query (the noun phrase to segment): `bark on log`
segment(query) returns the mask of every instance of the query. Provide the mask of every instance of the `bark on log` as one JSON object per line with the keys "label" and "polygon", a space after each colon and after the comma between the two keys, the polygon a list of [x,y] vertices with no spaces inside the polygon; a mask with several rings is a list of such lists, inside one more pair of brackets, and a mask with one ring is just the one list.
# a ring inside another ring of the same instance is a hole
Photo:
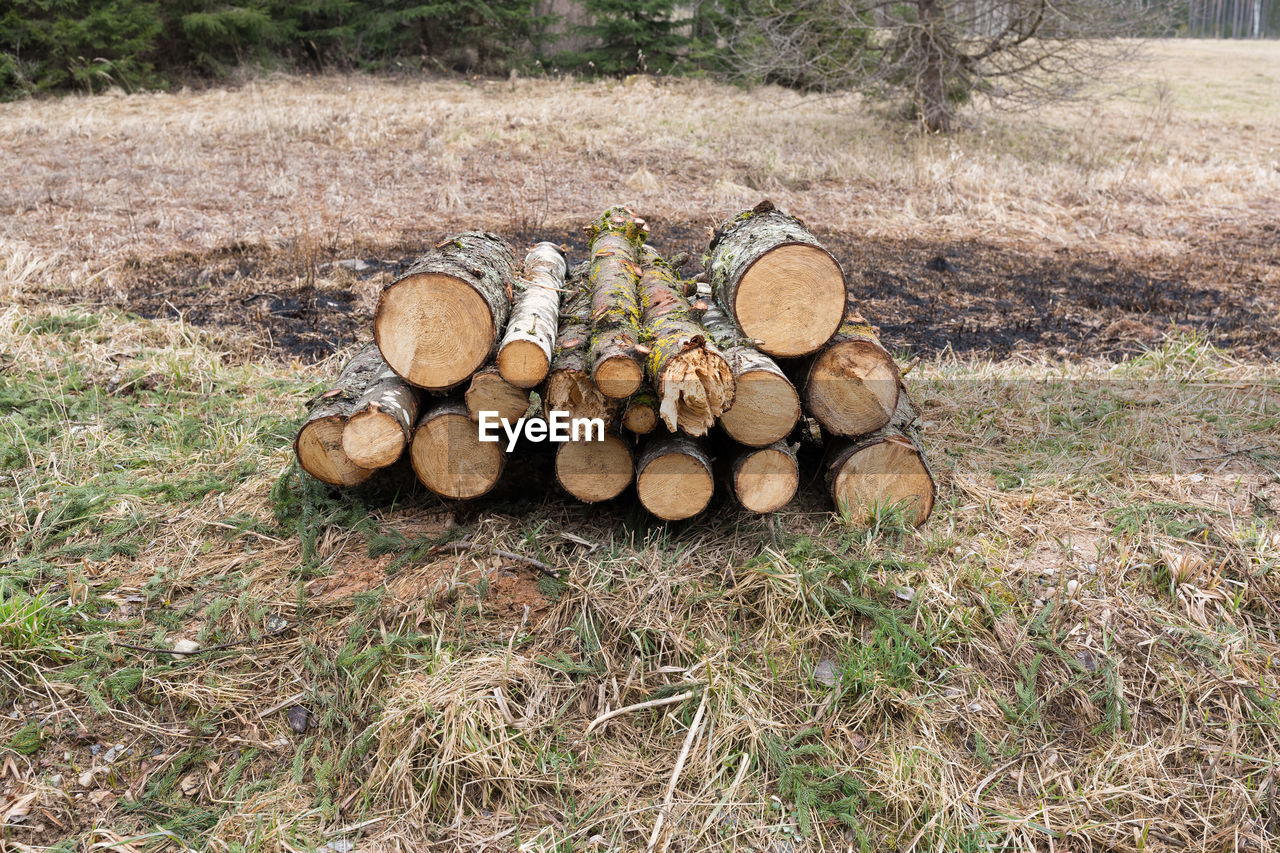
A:
{"label": "bark on log", "polygon": [[592,379],[602,394],[613,399],[625,399],[637,390],[645,376],[639,352],[641,312],[638,291],[639,274],[638,247],[644,238],[643,223],[623,208],[610,208],[589,229],[591,236],[591,259],[588,281],[591,297],[590,321],[592,325],[590,357]]}
{"label": "bark on log", "polygon": [[571,441],[560,444],[556,451],[555,469],[557,480],[566,491],[580,501],[591,503],[612,499],[622,493],[631,483],[634,471],[634,462],[630,446],[624,439],[614,433],[606,433],[602,441]]}
{"label": "bark on log", "polygon": [[845,302],[846,282],[840,265],[799,220],[778,211],[767,201],[722,223],[715,234],[704,262],[716,299],[761,351],[778,357],[797,357],[816,351],[833,335],[840,324]]}
{"label": "bark on log", "polygon": [[622,426],[636,435],[643,435],[653,431],[656,427],[658,422],[658,398],[651,388],[646,384],[628,399],[624,408],[622,416]]}
{"label": "bark on log", "polygon": [[481,232],[467,232],[439,244],[382,291],[374,320],[374,336],[385,359],[394,371],[411,384],[432,390],[447,390],[465,381],[490,358],[496,340],[508,318],[516,260],[510,246],[498,236]]}
{"label": "bark on log", "polygon": [[375,345],[371,343],[363,348],[346,364],[331,388],[309,402],[310,412],[294,440],[295,453],[302,469],[315,478],[331,485],[352,486],[363,482],[371,476],[373,470],[355,465],[342,448],[343,431],[356,404],[375,382],[385,366]]}
{"label": "bark on log", "polygon": [[380,367],[373,383],[355,403],[342,432],[342,448],[353,464],[363,468],[374,469],[386,467],[399,459],[407,445],[418,416],[420,404],[419,392],[402,379],[379,356]]}
{"label": "bark on log", "polygon": [[739,443],[752,447],[764,447],[786,438],[792,432],[802,413],[799,395],[791,381],[773,359],[759,351],[747,341],[731,320],[717,305],[710,304],[701,316],[703,324],[722,350],[734,376],[735,394],[732,406],[720,416],[720,423],[728,435]]}
{"label": "bark on log", "polygon": [[935,495],[935,482],[927,461],[920,435],[918,413],[904,388],[899,393],[898,404],[890,423],[870,435],[855,439],[835,438],[828,444],[825,471],[829,491],[838,511],[857,523],[867,523],[876,512],[885,507],[898,506],[909,524],[922,525],[932,511]]}
{"label": "bark on log", "polygon": [[527,413],[530,403],[530,392],[511,384],[502,377],[497,367],[490,365],[475,373],[472,378],[464,397],[467,409],[472,420],[478,422],[480,411],[497,412],[497,417],[505,419],[513,423]]}
{"label": "bark on log", "polygon": [[730,471],[730,478],[733,492],[744,508],[757,513],[767,513],[776,511],[791,501],[799,485],[799,469],[795,451],[784,442],[780,441],[763,448],[744,448],[733,460]]}
{"label": "bark on log", "polygon": [[849,300],[843,322],[833,339],[812,359],[804,373],[804,394],[807,411],[833,435],[851,437],[867,434],[887,425],[897,408],[901,378],[893,357],[881,344],[874,328],[861,316],[853,302]]}
{"label": "bark on log", "polygon": [[697,514],[707,506],[714,491],[714,477],[711,459],[700,441],[681,435],[672,435],[650,440],[640,453],[636,469],[636,487],[638,497],[643,506],[656,516],[665,520],[681,520]]}
{"label": "bark on log", "polygon": [[590,368],[591,328],[589,322],[590,302],[583,279],[575,276],[565,305],[562,310],[556,348],[545,386],[544,407],[545,412],[562,411],[572,418],[603,418],[607,426],[617,417],[617,404],[603,395],[592,380]]}
{"label": "bark on log", "polygon": [[734,378],[730,366],[701,323],[695,318],[685,295],[685,287],[667,263],[652,249],[645,247],[642,251],[642,274],[640,285],[643,333],[649,349],[645,365],[648,378],[659,399],[659,415],[669,430],[702,436],[734,402]]}
{"label": "bark on log", "polygon": [[479,497],[490,491],[498,482],[504,466],[505,457],[500,442],[481,442],[477,425],[472,421],[464,404],[457,401],[446,401],[429,408],[422,416],[414,432],[410,448],[410,457],[413,468],[420,481],[434,493],[450,499],[469,499]]}
{"label": "bark on log", "polygon": [[544,380],[549,370],[558,331],[561,294],[565,286],[567,266],[564,254],[555,244],[543,242],[536,245],[527,255],[524,262],[524,272],[515,283],[518,291],[496,360],[503,379],[519,388],[533,388]]}

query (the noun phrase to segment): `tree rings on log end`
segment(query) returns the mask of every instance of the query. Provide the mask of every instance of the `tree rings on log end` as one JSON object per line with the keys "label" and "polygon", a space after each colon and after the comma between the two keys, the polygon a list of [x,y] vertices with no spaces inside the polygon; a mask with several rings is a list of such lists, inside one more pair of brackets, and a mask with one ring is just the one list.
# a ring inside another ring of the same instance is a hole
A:
{"label": "tree rings on log end", "polygon": [[914,444],[907,437],[894,435],[872,444],[850,447],[835,457],[829,467],[830,492],[838,511],[857,523],[866,523],[881,509],[893,506],[900,508],[907,523],[917,527],[927,519],[933,507],[935,488],[933,479]]}
{"label": "tree rings on log end", "polygon": [[632,482],[634,461],[628,443],[614,434],[605,434],[603,441],[574,441],[561,444],[556,452],[555,467],[557,480],[572,496],[586,503],[594,503],[614,498],[621,494]]}
{"label": "tree rings on log end", "polygon": [[362,483],[372,475],[373,470],[355,465],[343,450],[342,442],[346,418],[339,416],[317,418],[307,423],[300,431],[295,442],[295,451],[301,467],[310,475],[327,484],[341,486],[353,486]]}
{"label": "tree rings on log end", "polygon": [[461,383],[483,365],[493,348],[496,335],[491,309],[485,299],[470,283],[446,274],[424,273],[408,276],[387,288],[381,298],[374,321],[374,334],[383,358],[394,371],[411,384],[431,390],[444,390]]}
{"label": "tree rings on log end", "polygon": [[504,455],[499,442],[480,442],[477,427],[461,406],[442,411],[438,409],[424,415],[414,434],[410,450],[412,466],[420,481],[430,490],[444,497],[454,499],[469,499],[483,496],[496,485],[503,469]]}
{"label": "tree rings on log end", "polygon": [[804,393],[810,414],[832,433],[841,436],[858,436],[873,432],[888,424],[896,408],[900,389],[899,374],[891,356],[880,346],[869,341],[855,340],[835,344],[817,355],[810,369]]}
{"label": "tree rings on log end", "polygon": [[805,355],[818,349],[834,335],[843,317],[846,298],[844,275],[839,265],[827,251],[817,246],[803,243],[787,243],[766,252],[741,275],[734,293],[733,313],[744,335],[758,341],[760,351],[779,357],[793,357]]}

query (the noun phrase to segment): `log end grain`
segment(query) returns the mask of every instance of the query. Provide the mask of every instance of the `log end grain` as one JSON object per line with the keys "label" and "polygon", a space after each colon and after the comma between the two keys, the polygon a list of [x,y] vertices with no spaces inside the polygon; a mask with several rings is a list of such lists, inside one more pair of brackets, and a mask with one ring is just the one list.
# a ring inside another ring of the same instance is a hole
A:
{"label": "log end grain", "polygon": [[846,300],[844,276],[840,266],[827,251],[818,246],[802,243],[782,244],[762,255],[739,278],[730,308],[744,334],[759,341],[759,350],[778,357],[793,357],[805,355],[818,349],[834,335],[842,319]]}
{"label": "log end grain", "polygon": [[373,470],[355,465],[343,450],[343,436],[346,418],[339,416],[318,418],[308,421],[299,432],[295,442],[295,450],[300,466],[313,477],[330,485],[353,486],[362,483],[372,475]]}
{"label": "log end grain", "polygon": [[687,439],[669,438],[651,442],[642,453],[637,467],[636,482],[637,494],[643,506],[656,516],[665,520],[680,520],[692,517],[702,511],[708,504],[714,491],[714,478],[710,460],[700,447]]}
{"label": "log end grain", "polygon": [[399,458],[407,443],[405,431],[400,422],[392,413],[375,408],[367,408],[355,414],[347,421],[342,434],[342,449],[351,462],[359,467],[374,469],[389,466]]}
{"label": "log end grain", "polygon": [[520,388],[529,389],[538,385],[546,376],[550,368],[550,360],[545,349],[536,342],[518,339],[505,344],[498,353],[496,363],[502,378],[512,385]]}
{"label": "log end grain", "polygon": [[720,423],[731,438],[740,443],[752,447],[764,447],[789,436],[802,414],[799,395],[794,386],[781,372],[775,369],[746,370],[736,377],[736,390],[732,405],[720,418]]}
{"label": "log end grain", "polygon": [[899,507],[908,523],[918,527],[928,518],[934,503],[935,487],[933,479],[915,444],[906,436],[890,436],[869,445],[850,446],[835,455],[828,464],[828,480],[831,495],[838,511],[857,523],[867,523],[881,509],[892,506]]}
{"label": "log end grain", "polygon": [[496,412],[498,417],[514,422],[523,417],[529,409],[530,401],[530,391],[515,386],[504,379],[496,369],[488,368],[475,374],[472,378],[464,398],[470,416],[473,421],[478,421],[480,411]]}
{"label": "log end grain", "polygon": [[758,513],[767,513],[776,511],[791,501],[799,485],[799,471],[796,456],[783,446],[772,446],[745,452],[735,460],[732,471],[732,484],[739,502],[748,510]]}
{"label": "log end grain", "polygon": [[806,383],[805,394],[810,414],[833,434],[840,436],[857,436],[870,433],[886,425],[897,407],[900,388],[900,377],[892,358],[882,347],[870,341],[855,340],[836,344],[820,352],[811,366]]}
{"label": "log end grain", "polygon": [[621,494],[632,482],[634,461],[628,443],[616,435],[606,434],[602,441],[577,441],[561,444],[556,452],[555,469],[557,480],[572,496],[585,503],[594,503],[614,498]]}
{"label": "log end grain", "polygon": [[499,442],[480,442],[477,427],[462,406],[444,406],[425,413],[414,434],[410,447],[410,456],[413,468],[419,479],[428,489],[444,497],[459,500],[476,498],[488,493],[497,483],[504,467],[504,455]]}
{"label": "log end grain", "polygon": [[383,358],[396,373],[413,385],[432,390],[444,390],[463,382],[483,364],[493,348],[496,334],[491,306],[470,282],[441,272],[406,276],[387,288],[382,294],[374,320],[374,335]]}
{"label": "log end grain", "polygon": [[604,396],[614,399],[626,399],[638,390],[644,379],[643,367],[630,354],[618,354],[601,359],[595,366],[593,378],[596,386]]}

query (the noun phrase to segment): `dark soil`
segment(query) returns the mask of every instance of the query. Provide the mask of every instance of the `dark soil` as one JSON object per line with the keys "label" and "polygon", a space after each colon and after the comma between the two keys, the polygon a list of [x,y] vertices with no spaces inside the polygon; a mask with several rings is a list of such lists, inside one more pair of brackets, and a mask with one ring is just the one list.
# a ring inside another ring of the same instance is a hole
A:
{"label": "dark soil", "polygon": [[[1023,351],[1116,358],[1142,351],[1175,327],[1200,331],[1218,346],[1244,358],[1275,358],[1280,352],[1280,234],[1275,225],[1263,224],[1240,232],[1206,235],[1196,252],[1145,259],[970,242],[864,239],[851,234],[819,231],[819,236],[845,266],[864,314],[881,327],[884,343],[896,351],[927,356],[949,350],[961,355],[1003,358]],[[411,243],[379,247],[332,247],[301,252],[294,248],[239,244],[204,255],[181,254],[129,265],[122,298],[112,304],[148,317],[185,317],[187,322],[214,329],[233,353],[319,359],[370,333],[373,293],[407,267],[416,252],[435,243],[441,235],[425,233]],[[688,275],[696,271],[709,234],[698,225],[652,221],[654,242],[667,253],[689,252]],[[505,235],[520,247],[545,238],[567,245],[571,258],[582,258],[585,246],[579,230],[553,230]]]}

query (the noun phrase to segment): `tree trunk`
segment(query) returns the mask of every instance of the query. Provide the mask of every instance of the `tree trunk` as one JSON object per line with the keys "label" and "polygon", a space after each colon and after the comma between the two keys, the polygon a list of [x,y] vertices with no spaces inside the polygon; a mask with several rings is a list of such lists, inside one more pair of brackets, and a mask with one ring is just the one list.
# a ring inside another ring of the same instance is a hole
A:
{"label": "tree trunk", "polygon": [[765,447],[783,439],[792,432],[801,415],[800,399],[795,387],[776,362],[750,345],[726,314],[717,305],[711,304],[703,313],[702,322],[707,331],[721,348],[733,374],[735,385],[733,405],[719,417],[722,428],[736,442],[752,447]]}
{"label": "tree trunk", "polygon": [[847,305],[844,321],[831,341],[812,359],[804,373],[803,392],[807,411],[835,436],[853,437],[870,433],[886,425],[897,408],[901,378],[893,357],[880,343],[875,330],[860,314],[851,298]]}
{"label": "tree trunk", "polygon": [[617,415],[617,404],[603,395],[591,379],[590,354],[589,296],[583,291],[583,283],[576,277],[569,289],[570,294],[562,311],[556,348],[544,389],[544,412],[562,411],[572,418],[602,418],[608,427]]}
{"label": "tree trunk", "polygon": [[476,372],[473,376],[464,397],[467,409],[472,420],[479,423],[481,411],[497,412],[497,416],[513,423],[524,416],[530,407],[530,392],[509,383],[502,377],[497,367],[490,365]]}
{"label": "tree trunk", "polygon": [[555,466],[557,480],[568,493],[582,502],[594,503],[617,497],[629,486],[633,478],[634,462],[630,447],[624,439],[612,433],[606,433],[602,441],[573,441],[562,443],[557,448]]}
{"label": "tree trunk", "polygon": [[914,61],[920,66],[907,72],[916,74],[915,92],[924,125],[930,132],[949,132],[952,128],[954,118],[952,108],[947,98],[945,74],[946,57],[944,51],[944,18],[938,0],[917,0],[919,23],[913,34],[916,43]]}
{"label": "tree trunk", "polygon": [[354,404],[342,434],[342,448],[352,463],[362,468],[375,469],[385,467],[398,460],[407,445],[418,416],[420,404],[419,392],[398,376],[381,359],[379,354],[380,368],[374,382]]}
{"label": "tree trunk", "polygon": [[692,315],[684,290],[670,267],[656,252],[646,247],[642,253],[643,261],[640,285],[643,330],[650,350],[646,359],[646,373],[659,398],[659,415],[669,430],[702,436],[732,404],[734,396],[734,376],[726,359],[710,340],[706,329]]}
{"label": "tree trunk", "polygon": [[714,478],[711,460],[701,442],[684,436],[677,435],[651,439],[640,453],[636,469],[636,486],[638,498],[643,506],[656,516],[665,520],[681,520],[697,514],[707,506],[714,491]]}
{"label": "tree trunk", "polygon": [[744,448],[733,460],[730,471],[731,486],[735,495],[744,508],[756,513],[768,513],[776,511],[791,501],[797,490],[799,482],[799,467],[794,449],[780,441],[765,448]]}
{"label": "tree trunk", "polygon": [[927,462],[921,440],[917,411],[903,389],[891,423],[874,433],[856,440],[834,439],[828,445],[825,465],[828,488],[838,511],[857,523],[867,523],[878,513],[889,507],[899,507],[907,522],[915,526],[921,525],[931,513],[935,495],[935,483]]}
{"label": "tree trunk", "polygon": [[490,358],[497,338],[508,318],[516,259],[510,246],[495,234],[468,232],[443,242],[421,257],[409,270],[382,291],[374,320],[374,336],[385,359],[394,371],[410,383],[431,390],[447,390],[465,381]]}
{"label": "tree trunk", "polygon": [[363,482],[371,476],[373,470],[355,465],[343,449],[343,431],[357,403],[376,382],[386,366],[374,344],[370,343],[360,350],[345,366],[331,388],[311,401],[309,414],[295,438],[294,447],[300,467],[313,477],[331,485],[352,486]]}
{"label": "tree trunk", "polygon": [[568,267],[563,252],[552,243],[544,242],[534,247],[525,258],[524,273],[517,282],[518,293],[497,356],[497,366],[504,380],[519,388],[532,388],[541,383],[548,373],[558,330],[559,310]]}
{"label": "tree trunk", "polygon": [[640,389],[627,400],[622,417],[622,426],[636,435],[644,435],[654,430],[658,422],[658,397],[648,385],[643,385]]}
{"label": "tree trunk", "polygon": [[637,390],[645,377],[638,350],[641,313],[638,292],[639,270],[637,250],[644,238],[642,223],[622,208],[610,208],[591,227],[591,265],[588,279],[591,292],[591,377],[600,392],[613,399],[625,399]]}
{"label": "tree trunk", "polygon": [[706,265],[715,299],[759,350],[774,356],[790,357],[806,355],[818,349],[834,334],[841,321],[845,299],[845,278],[839,264],[798,219],[778,211],[767,201],[720,224],[710,245]]}
{"label": "tree trunk", "polygon": [[501,442],[480,442],[477,425],[471,419],[465,405],[456,401],[445,401],[427,410],[419,421],[410,446],[410,457],[413,468],[420,481],[434,493],[449,499],[469,499],[483,496],[497,484],[504,466],[504,455]]}

